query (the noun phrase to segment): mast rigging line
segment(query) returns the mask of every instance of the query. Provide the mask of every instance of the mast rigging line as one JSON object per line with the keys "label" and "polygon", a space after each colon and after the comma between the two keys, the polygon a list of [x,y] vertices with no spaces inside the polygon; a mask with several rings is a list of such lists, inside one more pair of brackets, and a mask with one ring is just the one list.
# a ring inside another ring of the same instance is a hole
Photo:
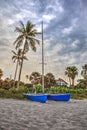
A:
{"label": "mast rigging line", "polygon": [[42,91],[44,94],[44,48],[43,35],[43,20],[42,22]]}

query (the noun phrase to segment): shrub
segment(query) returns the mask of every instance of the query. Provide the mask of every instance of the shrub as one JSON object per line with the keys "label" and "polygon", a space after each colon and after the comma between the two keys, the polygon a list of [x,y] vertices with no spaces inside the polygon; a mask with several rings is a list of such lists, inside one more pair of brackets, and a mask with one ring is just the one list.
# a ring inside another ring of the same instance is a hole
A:
{"label": "shrub", "polygon": [[[54,87],[46,88],[45,89],[45,93],[51,93],[55,94],[60,93],[60,94],[65,93],[70,93],[71,94],[71,98],[78,99],[82,99],[87,98],[87,89],[80,89],[82,88],[77,89],[67,88],[62,87],[58,87],[52,86]],[[23,94],[24,93],[34,93],[35,92],[34,88],[30,87],[31,88],[27,88],[26,86],[20,86],[19,89],[13,88],[11,88],[8,90],[0,88],[0,98],[9,98],[24,99],[25,98]],[[35,85],[36,91],[38,93],[42,93],[42,89],[41,85]]]}

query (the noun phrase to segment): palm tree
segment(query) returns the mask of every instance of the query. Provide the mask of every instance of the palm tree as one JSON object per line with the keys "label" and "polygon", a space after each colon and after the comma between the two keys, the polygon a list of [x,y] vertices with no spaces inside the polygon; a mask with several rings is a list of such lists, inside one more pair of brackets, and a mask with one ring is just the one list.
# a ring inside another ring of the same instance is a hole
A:
{"label": "palm tree", "polygon": [[82,88],[87,89],[87,78],[83,79],[76,80],[79,82],[78,86]]}
{"label": "palm tree", "polygon": [[75,66],[71,66],[68,68],[67,66],[68,69],[65,70],[69,70],[64,73],[67,74],[70,79],[72,82],[71,86],[72,86],[73,89],[74,87],[74,81],[77,74],[78,76],[78,71],[76,67]]}
{"label": "palm tree", "polygon": [[48,81],[48,84],[51,85],[55,84],[55,76],[51,73],[47,73],[45,76]]}
{"label": "palm tree", "polygon": [[41,74],[38,72],[32,72],[30,76],[30,81],[34,83],[35,84],[40,83],[41,78]]}
{"label": "palm tree", "polygon": [[[18,51],[16,52],[12,50],[12,51],[14,55],[13,54],[12,59],[14,63],[17,62],[16,65],[16,67],[14,77],[14,84],[15,86],[16,74],[17,76],[18,65],[20,65],[21,64],[22,56],[22,49],[18,49]],[[23,56],[24,57],[22,58],[27,60],[26,56]]]}
{"label": "palm tree", "polygon": [[65,73],[65,75],[67,75],[69,79],[69,83],[71,87],[71,67],[67,67]]}
{"label": "palm tree", "polygon": [[1,68],[0,71],[0,81],[2,76],[3,76],[3,72]]}
{"label": "palm tree", "polygon": [[85,80],[86,78],[87,80],[87,64],[86,64],[83,66],[82,67],[83,71],[82,69],[81,74]]}
{"label": "palm tree", "polygon": [[78,71],[76,67],[74,66],[72,66],[71,69],[71,74],[72,84],[72,88],[74,88],[74,80],[75,78],[77,74],[78,76]]}
{"label": "palm tree", "polygon": [[37,30],[33,28],[36,26],[34,25],[29,21],[28,20],[26,25],[25,26],[21,20],[20,22],[20,26],[18,27],[16,27],[15,32],[16,30],[19,34],[17,38],[14,43],[15,45],[16,43],[16,48],[18,48],[22,46],[23,45],[22,59],[20,67],[19,75],[18,80],[18,86],[19,88],[20,78],[21,80],[21,75],[23,64],[23,58],[24,54],[28,52],[29,51],[29,47],[31,47],[31,48],[35,53],[36,51],[36,46],[34,46],[38,43],[39,45],[39,40],[38,40],[34,37],[38,36],[36,35],[41,33],[37,32]]}

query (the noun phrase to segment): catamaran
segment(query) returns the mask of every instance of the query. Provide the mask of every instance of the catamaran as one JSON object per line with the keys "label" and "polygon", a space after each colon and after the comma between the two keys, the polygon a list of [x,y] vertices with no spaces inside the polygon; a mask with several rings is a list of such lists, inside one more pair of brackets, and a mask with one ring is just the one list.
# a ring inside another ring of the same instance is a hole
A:
{"label": "catamaran", "polygon": [[30,100],[42,103],[46,103],[47,99],[49,100],[60,101],[66,101],[66,102],[70,100],[70,94],[44,94],[44,46],[43,37],[43,20],[42,22],[42,91],[43,93],[41,94],[25,94],[26,98]]}

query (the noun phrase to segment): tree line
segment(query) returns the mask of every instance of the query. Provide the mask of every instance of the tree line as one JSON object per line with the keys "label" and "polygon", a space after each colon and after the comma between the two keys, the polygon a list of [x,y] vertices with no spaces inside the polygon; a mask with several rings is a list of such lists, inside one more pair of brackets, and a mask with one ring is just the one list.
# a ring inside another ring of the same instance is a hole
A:
{"label": "tree line", "polygon": [[[87,64],[86,64],[82,66],[82,69],[81,74],[83,78],[82,79],[78,79],[77,82],[78,82],[77,85],[74,85],[74,81],[76,77],[78,74],[78,70],[76,66],[72,66],[66,67],[65,74],[68,78],[69,80],[69,87],[73,88],[77,87],[75,88],[87,88]],[[26,80],[31,81],[31,84],[41,84],[42,82],[42,75],[38,72],[33,72],[29,75],[26,75]],[[52,86],[56,86],[56,84],[57,86],[55,77],[52,73],[48,73],[44,76],[44,80],[45,86],[49,87]],[[17,87],[17,84],[18,82],[19,81],[11,80],[11,84],[13,84],[10,86],[14,86]],[[0,84],[2,80],[1,79],[3,75],[3,72],[1,68],[0,71]],[[7,78],[5,79],[5,83],[9,82],[10,80],[11,79]],[[19,83],[23,84],[25,83],[21,82]],[[14,82],[14,81],[15,81],[15,85]]]}

